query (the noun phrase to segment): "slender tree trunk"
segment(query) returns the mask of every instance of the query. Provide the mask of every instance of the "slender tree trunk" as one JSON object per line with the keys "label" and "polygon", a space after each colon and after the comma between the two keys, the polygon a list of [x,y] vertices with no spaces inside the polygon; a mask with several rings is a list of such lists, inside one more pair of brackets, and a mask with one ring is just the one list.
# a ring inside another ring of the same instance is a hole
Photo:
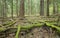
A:
{"label": "slender tree trunk", "polygon": [[3,17],[6,18],[7,16],[7,12],[6,5],[7,7],[6,2],[6,0],[3,0],[3,11],[4,9],[3,13]]}
{"label": "slender tree trunk", "polygon": [[28,8],[27,12],[28,10],[28,15],[31,15],[32,13],[32,0],[28,0]]}
{"label": "slender tree trunk", "polygon": [[13,20],[13,0],[11,0],[11,16]]}
{"label": "slender tree trunk", "polygon": [[16,12],[18,18],[18,0],[16,0]]}
{"label": "slender tree trunk", "polygon": [[[1,5],[0,7],[0,18],[1,16]],[[1,0],[0,1],[0,6],[1,4]]]}
{"label": "slender tree trunk", "polygon": [[7,7],[6,0],[1,0],[1,16],[5,18],[7,17]]}
{"label": "slender tree trunk", "polygon": [[55,1],[53,1],[53,14],[55,14]]}
{"label": "slender tree trunk", "polygon": [[44,0],[40,0],[40,15],[43,16],[44,16]]}
{"label": "slender tree trunk", "polygon": [[5,5],[4,9],[5,7],[4,11],[5,9],[5,17],[7,20],[7,5],[6,0],[5,1],[4,7]]}
{"label": "slender tree trunk", "polygon": [[31,9],[31,14],[33,14],[32,11],[32,0],[31,1],[31,6],[30,11]]}
{"label": "slender tree trunk", "polygon": [[49,0],[47,0],[47,12],[46,16],[49,16]]}
{"label": "slender tree trunk", "polygon": [[58,5],[56,0],[54,0],[53,3],[53,14],[59,13],[58,12]]}
{"label": "slender tree trunk", "polygon": [[24,17],[24,12],[25,14],[24,7],[24,0],[20,0],[20,10],[19,17],[22,18]]}
{"label": "slender tree trunk", "polygon": [[7,15],[6,10],[6,0],[2,0],[2,24],[4,23],[6,16],[7,18],[6,13]]}

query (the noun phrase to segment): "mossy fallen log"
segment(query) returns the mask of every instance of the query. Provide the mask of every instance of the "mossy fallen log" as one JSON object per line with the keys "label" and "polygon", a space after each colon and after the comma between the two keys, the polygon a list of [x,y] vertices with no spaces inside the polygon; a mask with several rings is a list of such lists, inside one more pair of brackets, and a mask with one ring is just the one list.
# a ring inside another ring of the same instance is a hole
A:
{"label": "mossy fallen log", "polygon": [[[17,34],[21,31],[19,29],[26,29],[24,30],[30,29],[34,27],[39,27],[43,26],[43,22],[42,25],[40,22],[39,24],[35,24],[31,25],[22,26],[18,25],[19,26],[16,34],[16,38],[18,38],[18,35]],[[49,27],[57,29],[57,31],[59,31],[60,33],[60,27],[56,26],[51,23],[45,22],[44,25],[45,27],[45,24]],[[19,28],[19,27],[20,27],[21,28]]]}
{"label": "mossy fallen log", "polygon": [[40,23],[36,24],[32,24],[23,26],[21,26],[21,29],[30,29],[34,27],[39,27],[44,25],[44,23]]}
{"label": "mossy fallen log", "polygon": [[34,27],[39,27],[43,26],[43,23],[38,23],[40,24],[35,24],[23,26],[18,25],[17,29],[18,27],[15,38],[18,38],[19,33],[21,30],[22,29],[26,30],[30,29]]}
{"label": "mossy fallen log", "polygon": [[[47,26],[51,26],[53,28],[57,28],[55,29],[60,30],[60,27],[53,25],[53,23],[45,22],[42,23],[32,24],[21,26],[23,25],[20,25],[21,29],[26,29],[24,30],[29,29],[30,29],[34,27],[38,27],[42,26],[46,23]],[[4,27],[0,27],[0,32],[3,31],[8,30],[6,29],[10,29],[5,27],[8,27],[14,24],[16,22],[12,22],[14,23],[7,25],[9,26]]]}
{"label": "mossy fallen log", "polygon": [[[15,28],[18,28],[16,34],[16,38],[18,38],[18,35],[21,30],[26,30],[30,29],[34,27],[39,27],[47,25],[48,27],[55,28],[59,33],[60,31],[60,27],[54,25],[54,23],[50,22],[46,22],[42,21],[44,22],[39,23],[41,22],[38,23],[38,22],[35,24],[36,23],[27,25],[21,26],[23,25],[16,25],[19,26]],[[7,27],[14,26],[12,25],[16,23],[16,21],[15,21],[9,24],[4,27],[0,27],[0,32],[5,31],[9,29],[11,28],[5,28]]]}
{"label": "mossy fallen log", "polygon": [[55,28],[60,34],[60,27],[54,25],[50,23],[45,22],[47,26],[52,27],[50,28]]}
{"label": "mossy fallen log", "polygon": [[[16,23],[16,21],[13,22],[10,22],[9,24],[6,24],[6,25],[4,24],[4,25],[1,25],[1,27],[0,27],[0,32],[2,32],[2,31],[6,31],[7,29],[10,29],[8,27],[13,26],[13,24],[15,24]],[[5,25],[5,26],[4,26]]]}
{"label": "mossy fallen log", "polygon": [[7,30],[5,29],[7,28],[1,27],[0,28],[0,32]]}
{"label": "mossy fallen log", "polygon": [[4,26],[6,27],[9,27],[15,24],[17,21],[13,21],[8,23]]}
{"label": "mossy fallen log", "polygon": [[19,24],[18,27],[15,38],[18,38],[19,33],[21,28]]}

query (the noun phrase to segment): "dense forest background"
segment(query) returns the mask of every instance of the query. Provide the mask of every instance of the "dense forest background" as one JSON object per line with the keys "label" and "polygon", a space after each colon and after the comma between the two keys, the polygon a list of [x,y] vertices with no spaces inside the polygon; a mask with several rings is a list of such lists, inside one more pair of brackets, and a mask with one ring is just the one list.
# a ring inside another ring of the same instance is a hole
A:
{"label": "dense forest background", "polygon": [[[29,15],[30,16],[30,15],[33,15],[33,16],[38,16],[43,13],[41,13],[43,11],[45,16],[48,13],[51,15],[55,13],[59,13],[60,12],[60,6],[59,6],[60,5],[60,0],[48,0],[48,1],[47,0],[42,0],[42,2],[41,2],[41,0],[22,0],[22,1],[24,1],[24,4],[23,7],[24,7],[24,12],[25,12],[25,14],[27,16]],[[20,7],[21,3],[22,3],[21,0],[0,0],[0,17],[3,16],[3,14],[5,14],[5,16],[11,17],[10,16],[18,16],[20,14],[20,9],[21,7]],[[49,4],[48,6],[47,4]],[[42,3],[43,2],[43,3]],[[48,10],[49,9],[49,10]]]}

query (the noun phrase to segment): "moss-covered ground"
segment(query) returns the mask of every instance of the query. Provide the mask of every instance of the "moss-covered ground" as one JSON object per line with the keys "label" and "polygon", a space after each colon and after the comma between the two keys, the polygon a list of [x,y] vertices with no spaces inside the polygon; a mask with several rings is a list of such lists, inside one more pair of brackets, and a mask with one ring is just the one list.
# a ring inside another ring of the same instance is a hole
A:
{"label": "moss-covered ground", "polygon": [[[51,21],[41,20],[43,21],[37,21],[31,20],[33,21],[29,20],[32,22],[28,22],[30,23],[24,25],[18,24],[17,25],[15,28],[17,29],[16,36],[14,37],[18,38],[19,32],[22,30],[27,30],[32,28],[35,27],[47,26],[52,28],[56,30],[56,32],[60,33],[60,27],[58,23],[54,21],[53,22]],[[6,22],[6,24],[0,25],[1,27],[0,28],[0,32],[5,31],[11,28],[12,26],[13,28],[13,25],[18,21],[8,21],[10,22]]]}

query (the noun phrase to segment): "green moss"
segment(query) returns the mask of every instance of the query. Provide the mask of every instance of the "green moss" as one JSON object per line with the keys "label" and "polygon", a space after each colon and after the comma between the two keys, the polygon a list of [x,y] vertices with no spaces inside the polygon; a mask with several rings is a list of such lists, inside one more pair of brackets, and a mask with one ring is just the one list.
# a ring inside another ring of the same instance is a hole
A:
{"label": "green moss", "polygon": [[44,24],[42,24],[38,23],[40,24],[36,24],[28,25],[22,26],[18,25],[18,26],[15,38],[18,38],[19,33],[21,29],[25,29],[24,30],[30,29],[34,27],[39,27],[43,25]]}
{"label": "green moss", "polygon": [[21,26],[21,29],[30,29],[34,27],[39,27],[45,24],[41,23],[37,23],[39,24],[33,24],[29,25]]}
{"label": "green moss", "polygon": [[19,33],[21,29],[21,28],[19,24],[18,26],[15,38],[18,38]]}
{"label": "green moss", "polygon": [[47,23],[46,21],[46,25],[51,27],[52,28],[58,29],[57,30],[59,33],[60,31],[60,27],[54,25],[50,23]]}
{"label": "green moss", "polygon": [[[47,22],[43,21],[40,23],[41,22],[37,23],[39,22],[34,22],[33,24],[23,25],[25,26],[19,25],[18,25],[16,34],[15,38],[18,38],[19,33],[21,30],[22,29],[26,30],[29,29],[33,28],[34,27],[40,27],[44,25],[45,24],[49,27],[57,29],[58,32],[60,32],[60,27],[53,25],[57,23],[55,22]],[[0,32],[7,30],[6,26],[7,27],[14,26],[12,25],[16,23],[16,21],[13,22],[12,22],[8,24],[4,27],[0,27]]]}
{"label": "green moss", "polygon": [[7,28],[1,27],[0,28],[0,32],[7,30],[5,29]]}
{"label": "green moss", "polygon": [[7,27],[14,26],[12,25],[16,23],[16,21],[12,22],[11,22],[5,25],[0,25],[1,26],[3,27],[0,27],[0,32],[4,31],[10,28],[5,28]]}

